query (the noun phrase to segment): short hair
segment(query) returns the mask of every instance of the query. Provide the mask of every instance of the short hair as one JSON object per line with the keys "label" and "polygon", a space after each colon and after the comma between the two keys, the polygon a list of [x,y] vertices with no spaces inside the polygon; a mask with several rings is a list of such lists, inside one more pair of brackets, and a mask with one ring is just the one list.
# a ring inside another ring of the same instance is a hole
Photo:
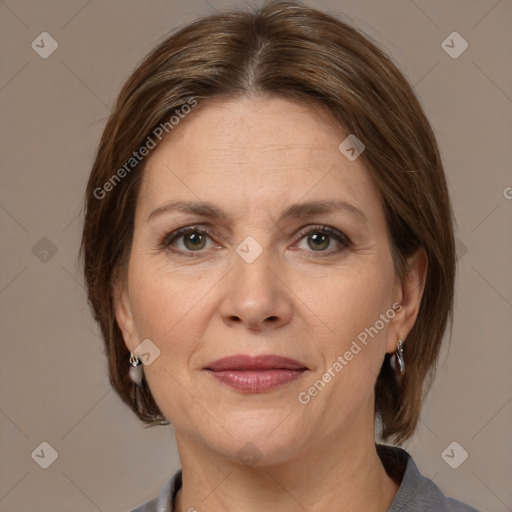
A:
{"label": "short hair", "polygon": [[231,99],[246,96],[276,96],[326,109],[345,133],[354,135],[365,144],[365,150],[359,157],[379,191],[388,229],[395,271],[403,279],[407,273],[407,257],[423,247],[428,259],[428,269],[418,316],[405,344],[404,353],[406,372],[398,381],[390,364],[391,354],[386,354],[375,385],[375,420],[380,422],[380,437],[400,444],[412,436],[418,423],[423,400],[431,386],[442,341],[448,322],[452,323],[455,268],[454,222],[442,161],[433,131],[412,88],[394,63],[368,36],[332,15],[291,1],[272,1],[255,8],[223,11],[196,20],[172,33],[144,59],[123,86],[101,138],[86,190],[84,222],[81,250],[89,302],[95,319],[100,325],[108,361],[110,383],[121,398],[147,426],[169,423],[157,405],[145,379],[137,386],[129,378],[129,354],[115,317],[114,287],[125,279],[134,229],[134,216],[145,160],[132,162],[133,155],[159,126],[168,124],[170,113],[181,110],[194,99],[201,106],[214,99]]}

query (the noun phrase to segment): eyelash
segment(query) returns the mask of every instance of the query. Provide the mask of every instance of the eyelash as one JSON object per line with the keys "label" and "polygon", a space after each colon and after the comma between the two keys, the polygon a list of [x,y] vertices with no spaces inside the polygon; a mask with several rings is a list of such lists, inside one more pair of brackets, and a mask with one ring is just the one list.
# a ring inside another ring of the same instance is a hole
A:
{"label": "eyelash", "polygon": [[[302,230],[298,233],[299,241],[306,236],[310,234],[317,233],[328,235],[334,239],[340,244],[339,248],[326,251],[310,251],[314,253],[317,252],[319,255],[309,256],[314,258],[321,257],[325,257],[337,254],[352,246],[352,243],[348,237],[342,233],[328,226],[322,225],[320,226],[312,226]],[[203,250],[193,251],[184,251],[171,248],[173,242],[184,235],[194,233],[207,236],[210,238],[215,237],[214,231],[208,226],[201,228],[194,226],[188,226],[176,230],[164,236],[160,243],[160,248],[168,250],[176,254],[188,257],[195,257],[195,253],[201,253]]]}

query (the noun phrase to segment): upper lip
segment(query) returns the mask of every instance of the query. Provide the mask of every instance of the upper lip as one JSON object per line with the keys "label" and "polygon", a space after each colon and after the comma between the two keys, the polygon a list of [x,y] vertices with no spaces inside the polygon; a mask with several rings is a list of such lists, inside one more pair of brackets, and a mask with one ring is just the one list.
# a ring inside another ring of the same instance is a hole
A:
{"label": "upper lip", "polygon": [[235,370],[243,371],[258,370],[286,369],[295,370],[307,370],[308,368],[302,363],[287,357],[272,354],[252,356],[243,354],[237,354],[221,358],[208,364],[205,369],[214,371]]}

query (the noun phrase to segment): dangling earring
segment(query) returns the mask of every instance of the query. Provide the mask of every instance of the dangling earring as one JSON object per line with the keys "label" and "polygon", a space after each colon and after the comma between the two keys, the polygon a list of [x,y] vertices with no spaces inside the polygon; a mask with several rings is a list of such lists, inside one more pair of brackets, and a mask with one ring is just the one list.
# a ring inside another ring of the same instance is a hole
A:
{"label": "dangling earring", "polygon": [[142,361],[131,351],[129,361],[131,365],[129,371],[129,375],[131,379],[136,385],[140,385],[142,380],[143,372],[142,365]]}
{"label": "dangling earring", "polygon": [[399,371],[401,376],[402,375],[403,375],[405,371],[405,363],[403,353],[403,347],[404,343],[402,339],[398,339],[397,346],[395,354],[395,358],[396,362],[395,366],[398,366]]}

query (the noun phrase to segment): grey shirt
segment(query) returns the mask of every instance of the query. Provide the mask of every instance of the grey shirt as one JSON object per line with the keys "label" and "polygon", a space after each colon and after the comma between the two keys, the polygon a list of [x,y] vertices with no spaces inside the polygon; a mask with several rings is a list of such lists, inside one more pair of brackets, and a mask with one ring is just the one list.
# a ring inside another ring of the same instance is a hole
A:
{"label": "grey shirt", "polygon": [[[403,448],[377,444],[377,452],[389,476],[401,483],[398,491],[387,512],[482,512],[458,500],[446,496],[433,481],[421,475],[411,456]],[[173,505],[174,499],[182,484],[182,474],[180,469],[166,482],[160,492],[159,496],[135,508],[130,512],[173,512]]]}

